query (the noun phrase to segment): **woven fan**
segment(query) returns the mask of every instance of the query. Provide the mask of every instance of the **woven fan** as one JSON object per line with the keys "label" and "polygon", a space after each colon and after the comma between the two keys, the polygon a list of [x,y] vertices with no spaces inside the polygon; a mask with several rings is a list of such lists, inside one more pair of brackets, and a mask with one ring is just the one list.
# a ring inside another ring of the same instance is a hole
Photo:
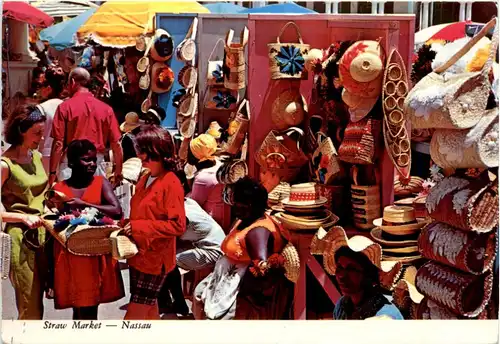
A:
{"label": "woven fan", "polygon": [[408,93],[408,80],[405,65],[401,56],[397,50],[393,49],[388,58],[384,76],[382,93],[384,118],[383,123],[383,133],[385,145],[389,156],[395,167],[402,178],[407,179],[410,177],[411,158],[411,147],[410,136],[406,124],[403,107],[405,98]]}

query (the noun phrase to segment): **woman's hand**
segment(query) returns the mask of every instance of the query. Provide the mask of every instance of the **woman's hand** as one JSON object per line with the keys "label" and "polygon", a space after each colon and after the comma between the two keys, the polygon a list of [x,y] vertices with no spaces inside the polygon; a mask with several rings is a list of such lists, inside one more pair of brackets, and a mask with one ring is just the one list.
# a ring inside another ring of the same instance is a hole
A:
{"label": "woman's hand", "polygon": [[84,208],[88,206],[88,204],[80,199],[81,198],[74,198],[67,201],[67,204],[72,208]]}
{"label": "woman's hand", "polygon": [[24,215],[21,219],[22,223],[23,223],[30,229],[34,229],[45,226],[44,225],[44,223],[41,217],[34,215]]}
{"label": "woman's hand", "polygon": [[123,229],[124,233],[127,237],[132,237],[132,233],[131,224],[129,223],[127,223]]}

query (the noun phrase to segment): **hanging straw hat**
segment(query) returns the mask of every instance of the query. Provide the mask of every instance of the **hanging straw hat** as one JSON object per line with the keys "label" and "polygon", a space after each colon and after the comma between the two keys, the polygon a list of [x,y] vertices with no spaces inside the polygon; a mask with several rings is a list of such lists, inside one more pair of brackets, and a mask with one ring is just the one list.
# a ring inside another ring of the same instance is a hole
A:
{"label": "hanging straw hat", "polygon": [[151,88],[153,92],[158,93],[163,93],[168,92],[171,88],[174,82],[174,73],[170,67],[162,63],[158,62],[153,64],[152,71],[152,77]]}
{"label": "hanging straw hat", "polygon": [[135,112],[130,112],[126,114],[125,118],[125,122],[123,122],[120,126],[120,130],[125,133],[127,133],[135,129],[141,125],[142,124],[138,114]]}
{"label": "hanging straw hat", "polygon": [[339,61],[339,75],[344,88],[342,95],[342,99],[348,106],[351,117],[351,121],[355,122],[360,120],[368,114],[376,103],[381,93],[382,89],[384,58],[384,54],[379,42],[375,41],[358,41],[347,49]]}
{"label": "hanging straw hat", "polygon": [[396,206],[392,205],[384,208],[383,217],[374,220],[373,223],[376,227],[380,227],[385,232],[395,235],[405,235],[417,232],[425,225],[427,224],[427,220],[420,218],[416,218],[414,208],[407,206]]}
{"label": "hanging straw hat", "polygon": [[380,282],[383,287],[391,289],[399,276],[401,271],[401,263],[397,261],[382,261],[382,249],[380,245],[363,236],[354,236],[348,239],[343,227],[335,226],[327,232],[322,228],[319,229],[311,243],[311,253],[316,254],[322,254],[324,258],[323,263],[326,271],[331,275],[335,275],[336,271],[335,253],[342,247],[347,247],[353,251],[364,254],[370,261],[374,265],[379,269],[379,278]]}
{"label": "hanging straw hat", "polygon": [[291,230],[315,230],[320,227],[325,228],[329,228],[333,226],[338,222],[339,218],[334,214],[328,210],[324,210],[318,217],[305,217],[295,216],[290,214],[284,213],[276,213],[275,218],[279,220],[286,229]]}
{"label": "hanging straw hat", "polygon": [[173,53],[174,49],[174,42],[172,36],[165,30],[161,29],[157,29],[153,38],[153,43],[151,49],[151,57],[156,61],[160,62],[164,62],[170,59]]}
{"label": "hanging straw hat", "polygon": [[313,206],[315,207],[323,205],[327,202],[326,198],[320,196],[319,190],[316,186],[316,183],[303,183],[301,184],[296,184],[291,186],[290,193],[289,197],[285,198],[282,202],[284,206],[293,207],[304,207]]}
{"label": "hanging straw hat", "polygon": [[277,96],[272,105],[272,120],[277,130],[283,130],[292,126],[296,126],[301,124],[305,116],[305,113],[308,111],[306,102],[303,96],[298,92],[290,90],[286,90]]}

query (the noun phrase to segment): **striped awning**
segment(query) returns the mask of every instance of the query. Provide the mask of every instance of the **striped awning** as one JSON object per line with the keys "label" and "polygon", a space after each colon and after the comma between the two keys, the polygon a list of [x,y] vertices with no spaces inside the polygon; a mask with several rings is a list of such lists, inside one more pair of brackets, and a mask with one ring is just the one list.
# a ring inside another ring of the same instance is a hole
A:
{"label": "striped awning", "polygon": [[53,17],[74,17],[86,11],[91,8],[98,7],[97,5],[90,1],[80,0],[69,1],[53,0],[39,0],[37,1],[30,1],[31,5],[41,10],[49,15]]}

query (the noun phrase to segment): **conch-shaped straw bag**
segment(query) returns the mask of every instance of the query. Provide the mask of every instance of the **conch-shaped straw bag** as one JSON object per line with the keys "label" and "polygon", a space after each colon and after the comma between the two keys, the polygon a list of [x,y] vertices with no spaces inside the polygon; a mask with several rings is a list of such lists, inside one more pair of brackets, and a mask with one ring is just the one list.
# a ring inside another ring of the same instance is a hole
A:
{"label": "conch-shaped straw bag", "polygon": [[240,43],[231,43],[235,32],[230,29],[226,37],[225,46],[225,53],[223,69],[224,86],[229,89],[236,90],[242,89],[246,87],[246,69],[245,48],[248,42],[249,34],[248,28],[246,26],[241,33],[240,39]]}
{"label": "conch-shaped straw bag", "polygon": [[423,228],[418,240],[418,247],[423,257],[455,268],[468,273],[475,274],[481,274],[492,268],[496,256],[497,240],[497,235],[496,231],[485,234],[479,234],[471,232],[466,232],[443,223],[435,222]]}
{"label": "conch-shaped straw bag", "polygon": [[431,159],[439,166],[443,168],[452,168],[456,169],[473,168],[479,168],[483,169],[488,168],[498,167],[499,153],[499,141],[498,139],[499,127],[498,107],[485,112],[480,120],[473,128],[461,130],[445,129],[436,129],[433,135],[430,148]]}
{"label": "conch-shaped straw bag", "polygon": [[[409,93],[405,100],[406,113],[412,124],[412,128],[420,129],[431,128],[454,129],[464,129],[473,127],[481,119],[486,108],[491,86],[488,75],[494,61],[498,45],[498,28],[496,18],[486,24],[479,33],[475,36],[446,63],[439,67],[419,81]],[[492,38],[489,56],[481,71],[448,75],[450,74],[443,73],[463,56],[482,38],[491,30],[496,25]]]}
{"label": "conch-shaped straw bag", "polygon": [[444,265],[432,261],[428,261],[418,270],[416,278],[416,287],[418,291],[440,305],[448,309],[458,315],[469,317],[475,317],[481,313],[485,308],[491,297],[492,290],[493,276],[491,270],[481,275],[476,275],[468,274]]}
{"label": "conch-shaped straw bag", "polygon": [[[272,80],[273,79],[296,79],[307,78],[307,72],[305,69],[305,58],[309,52],[310,48],[310,44],[304,44],[299,28],[295,22],[288,22],[283,27],[278,35],[275,43],[268,43],[269,67]],[[298,39],[298,43],[281,43],[281,37],[288,26],[293,26],[296,31]]]}
{"label": "conch-shaped straw bag", "polygon": [[498,190],[497,181],[490,181],[487,171],[479,177],[471,181],[467,179],[454,176],[446,177],[432,188],[426,198],[426,207],[430,217],[434,219],[465,231],[472,231],[480,233],[487,233],[493,230],[498,223]]}

